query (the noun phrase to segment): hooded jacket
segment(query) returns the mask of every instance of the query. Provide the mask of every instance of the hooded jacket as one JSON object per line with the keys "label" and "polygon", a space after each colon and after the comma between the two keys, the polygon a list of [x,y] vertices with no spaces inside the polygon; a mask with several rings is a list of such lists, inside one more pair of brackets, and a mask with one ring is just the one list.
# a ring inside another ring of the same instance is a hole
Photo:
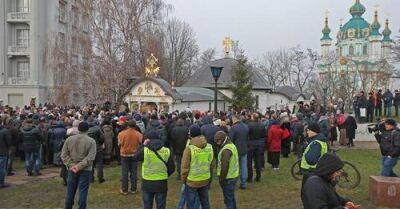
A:
{"label": "hooded jacket", "polygon": [[[191,181],[187,179],[188,175],[189,175],[191,158],[191,152],[189,147],[186,147],[183,154],[181,166],[181,178],[184,183],[185,181],[187,185],[194,188],[198,188],[203,187],[209,184],[211,180],[211,178],[203,181]],[[195,137],[190,140],[190,144],[202,149],[206,147],[207,146],[207,142],[204,136],[200,135],[200,136]],[[212,173],[213,162],[210,165],[210,172]]]}
{"label": "hooded jacket", "polygon": [[41,135],[39,129],[32,123],[25,123],[21,128],[21,137],[23,141],[23,148],[25,152],[39,152],[40,148],[41,140]]}
{"label": "hooded jacket", "polygon": [[101,129],[97,124],[95,121],[88,121],[89,129],[87,133],[88,136],[92,138],[96,141],[96,149],[98,153],[104,151],[102,147],[102,146],[104,143],[104,135]]}
{"label": "hooded jacket", "polygon": [[[166,193],[168,190],[168,180],[149,181],[149,180],[142,179],[142,191],[146,192],[159,193]],[[153,151],[157,151],[161,149],[164,145],[162,141],[158,139],[151,139],[147,145],[141,147],[139,151],[136,156],[137,161],[144,161],[144,147],[146,147]],[[168,176],[169,176],[173,173],[175,169],[175,165],[173,159],[173,154],[171,153],[167,161],[168,171]]]}
{"label": "hooded jacket", "polygon": [[301,198],[303,203],[304,209],[344,209],[345,204],[350,201],[336,194],[335,187],[335,183],[331,179],[332,174],[342,168],[344,164],[338,157],[330,154],[325,154],[321,159],[312,175],[306,181],[301,190]]}

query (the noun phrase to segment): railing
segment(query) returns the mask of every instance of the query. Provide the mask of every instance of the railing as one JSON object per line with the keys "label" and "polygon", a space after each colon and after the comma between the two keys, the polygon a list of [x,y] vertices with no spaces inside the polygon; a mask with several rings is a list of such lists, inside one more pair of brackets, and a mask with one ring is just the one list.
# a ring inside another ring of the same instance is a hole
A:
{"label": "railing", "polygon": [[27,47],[26,45],[20,46],[15,45],[13,46],[9,46],[8,50],[8,54],[9,56],[18,55],[29,55],[30,50],[28,45]]}
{"label": "railing", "polygon": [[29,82],[29,77],[9,77],[8,80],[8,84],[11,85],[15,85],[28,84]]}
{"label": "railing", "polygon": [[9,13],[8,14],[8,21],[13,22],[26,22],[30,21],[31,17],[31,13],[29,12],[11,12]]}

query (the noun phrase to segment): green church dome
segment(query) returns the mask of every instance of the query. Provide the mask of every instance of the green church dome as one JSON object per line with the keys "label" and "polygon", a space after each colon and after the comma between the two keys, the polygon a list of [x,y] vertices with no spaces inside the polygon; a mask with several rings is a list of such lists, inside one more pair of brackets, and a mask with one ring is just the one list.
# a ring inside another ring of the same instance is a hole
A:
{"label": "green church dome", "polygon": [[354,17],[358,17],[356,16],[360,17],[364,14],[366,10],[365,6],[360,3],[360,0],[356,0],[355,4],[350,8],[350,14]]}
{"label": "green church dome", "polygon": [[385,28],[382,32],[383,37],[384,36],[382,41],[387,42],[392,42],[392,38],[391,40],[390,36],[392,32],[389,28],[389,20],[387,19],[386,21]]}
{"label": "green church dome", "polygon": [[381,26],[378,20],[378,12],[376,11],[375,10],[374,21],[371,25],[371,35],[375,36],[379,36],[381,35],[379,31],[379,30]]}
{"label": "green church dome", "polygon": [[325,26],[322,31],[323,35],[323,38],[322,36],[321,41],[324,40],[332,40],[332,38],[330,36],[331,30],[328,25],[328,19],[326,16],[325,21]]}

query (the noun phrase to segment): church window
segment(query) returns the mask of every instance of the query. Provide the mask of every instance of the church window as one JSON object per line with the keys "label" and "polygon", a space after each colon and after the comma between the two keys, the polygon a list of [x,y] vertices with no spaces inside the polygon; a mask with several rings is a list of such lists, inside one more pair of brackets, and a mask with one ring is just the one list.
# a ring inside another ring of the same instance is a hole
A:
{"label": "church window", "polygon": [[364,45],[363,48],[363,55],[368,55],[368,49],[367,45]]}
{"label": "church window", "polygon": [[349,48],[349,55],[354,55],[354,48],[355,47],[351,46]]}

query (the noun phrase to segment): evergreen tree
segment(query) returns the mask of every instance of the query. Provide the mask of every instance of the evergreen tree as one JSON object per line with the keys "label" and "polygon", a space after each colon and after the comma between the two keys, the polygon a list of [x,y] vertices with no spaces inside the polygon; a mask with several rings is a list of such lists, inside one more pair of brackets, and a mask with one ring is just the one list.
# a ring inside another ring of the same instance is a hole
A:
{"label": "evergreen tree", "polygon": [[247,60],[244,56],[240,56],[237,60],[237,65],[233,68],[232,83],[229,87],[233,94],[231,101],[230,102],[236,111],[240,111],[244,109],[249,110],[254,110],[255,99],[252,95],[253,84],[251,78],[252,78],[252,74],[250,70],[250,66],[247,64]]}

